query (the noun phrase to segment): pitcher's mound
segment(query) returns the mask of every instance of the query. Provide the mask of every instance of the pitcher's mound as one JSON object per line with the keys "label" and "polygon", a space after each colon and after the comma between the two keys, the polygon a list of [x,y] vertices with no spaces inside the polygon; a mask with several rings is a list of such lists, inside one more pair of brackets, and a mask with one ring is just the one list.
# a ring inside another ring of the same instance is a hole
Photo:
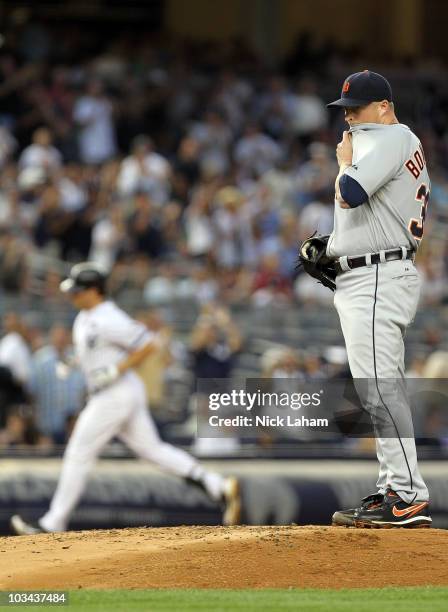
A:
{"label": "pitcher's mound", "polygon": [[321,588],[448,585],[448,567],[446,553],[448,549],[448,531],[431,529],[363,530],[328,527],[203,527],[145,528],[105,531],[73,532],[61,534],[0,538],[0,590],[14,590],[98,588],[102,589],[157,588],[219,588],[314,587]]}

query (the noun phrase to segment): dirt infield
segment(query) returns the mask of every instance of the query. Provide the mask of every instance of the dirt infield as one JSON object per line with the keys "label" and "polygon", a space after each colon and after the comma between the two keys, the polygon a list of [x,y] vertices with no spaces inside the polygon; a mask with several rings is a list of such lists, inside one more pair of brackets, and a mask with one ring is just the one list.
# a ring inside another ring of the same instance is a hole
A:
{"label": "dirt infield", "polygon": [[152,588],[157,587],[183,588],[187,587],[216,588],[316,587],[321,588],[448,585],[448,531],[432,529],[412,530],[362,530],[328,527],[196,527],[146,528],[104,531],[72,532],[61,534],[0,538],[0,589]]}

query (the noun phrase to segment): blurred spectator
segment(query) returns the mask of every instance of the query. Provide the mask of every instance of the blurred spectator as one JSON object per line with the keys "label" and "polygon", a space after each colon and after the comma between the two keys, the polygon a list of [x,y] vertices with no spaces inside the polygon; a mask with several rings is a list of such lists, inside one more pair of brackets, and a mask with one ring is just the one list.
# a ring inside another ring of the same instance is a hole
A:
{"label": "blurred spectator", "polygon": [[188,135],[198,142],[200,146],[200,163],[202,168],[213,166],[221,174],[225,174],[229,167],[229,155],[232,138],[232,133],[230,128],[225,120],[223,113],[218,109],[212,108],[205,112],[202,120],[193,124]]}
{"label": "blurred spectator", "polygon": [[59,191],[61,206],[65,211],[70,212],[79,213],[88,205],[88,189],[84,179],[82,165],[71,163],[64,166],[56,183]]}
{"label": "blurred spectator", "polygon": [[428,348],[432,351],[436,351],[442,348],[443,342],[443,336],[444,330],[439,327],[433,321],[429,321],[423,329],[423,339]]}
{"label": "blurred spectator", "polygon": [[321,283],[315,282],[315,280],[303,271],[297,278],[294,283],[294,293],[299,302],[311,306],[316,305],[314,304],[328,305],[332,304],[333,300],[333,293],[326,288]]}
{"label": "blurred spectator", "polygon": [[323,356],[325,367],[325,376],[331,379],[340,379],[344,378],[351,379],[351,375],[349,367],[346,348],[342,346],[329,346],[324,349]]}
{"label": "blurred spectator", "polygon": [[178,283],[176,295],[178,298],[189,299],[196,301],[201,305],[217,301],[219,288],[215,275],[215,270],[211,265],[201,264],[199,263],[192,267],[189,277],[183,279]]}
{"label": "blurred spectator", "polygon": [[237,269],[216,269],[216,277],[219,287],[218,292],[221,299],[229,305],[247,303],[249,300],[252,290],[254,273],[244,267]]}
{"label": "blurred spectator", "polygon": [[169,180],[171,176],[171,170],[170,165],[165,158],[153,150],[153,142],[148,136],[141,135],[133,139],[130,156],[124,159],[121,164],[117,182],[118,190],[121,195],[127,197],[132,196],[138,193],[147,193],[158,206],[166,202],[169,192]]}
{"label": "blurred spectator", "polygon": [[435,207],[435,212],[439,214],[441,218],[447,220],[448,218],[448,177],[441,168],[436,167],[431,170],[431,204]]}
{"label": "blurred spectator", "polygon": [[68,232],[74,221],[73,216],[65,211],[61,205],[61,200],[59,191],[55,185],[49,183],[42,192],[34,228],[34,238],[37,246],[43,248],[52,243],[58,245],[60,255],[65,259],[68,247],[67,241],[70,237]]}
{"label": "blurred spectator", "polygon": [[240,177],[251,176],[260,177],[274,166],[280,161],[282,154],[280,146],[269,136],[261,132],[260,126],[253,122],[247,125],[241,139],[236,143],[234,155],[234,159],[238,164]]}
{"label": "blurred spectator", "polygon": [[17,147],[17,143],[15,139],[10,132],[6,127],[1,125],[1,117],[0,120],[0,169],[4,167],[16,149]]}
{"label": "blurred spectator", "polygon": [[0,342],[0,365],[9,369],[14,379],[25,389],[29,382],[31,374],[31,365],[30,330],[22,318],[12,311],[3,315],[3,328],[4,334]]}
{"label": "blurred spectator", "polygon": [[261,376],[264,378],[281,378],[279,379],[290,378],[300,380],[304,380],[305,378],[301,361],[297,352],[289,347],[283,346],[275,346],[266,350],[261,357],[260,363],[261,369]]}
{"label": "blurred spectator", "polygon": [[436,257],[434,253],[429,253],[425,260],[419,259],[422,285],[421,286],[421,298],[424,304],[428,305],[440,303],[445,296],[448,296],[448,277],[444,268],[443,261],[440,257]]}
{"label": "blurred spectator", "polygon": [[171,198],[181,203],[183,207],[188,206],[192,188],[199,179],[199,156],[200,146],[198,141],[190,137],[186,137],[181,140],[178,148],[174,164],[174,172],[172,178],[172,185]]}
{"label": "blurred spectator", "polygon": [[300,216],[300,231],[299,235],[302,241],[309,237],[315,232],[319,234],[330,234],[333,228],[333,204],[329,205],[318,201],[314,201],[305,205]]}
{"label": "blurred spectator", "polygon": [[90,80],[87,85],[85,92],[76,102],[73,113],[74,120],[80,128],[78,140],[80,158],[83,163],[90,164],[100,164],[115,156],[117,151],[115,136],[115,131],[112,102],[105,93],[102,83],[97,80]]}
{"label": "blurred spectator", "polygon": [[193,372],[195,379],[206,378],[229,378],[234,364],[234,357],[240,350],[242,346],[242,339],[239,329],[233,321],[229,311],[214,304],[210,304],[202,308],[202,313],[199,317],[192,331],[190,339],[190,347],[193,357]]}
{"label": "blurred spectator", "polygon": [[160,228],[164,237],[165,243],[165,256],[173,258],[186,254],[185,237],[182,224],[182,207],[177,201],[170,201],[165,204],[159,212],[160,217],[159,218]]}
{"label": "blurred spectator", "polygon": [[61,308],[67,304],[66,296],[61,292],[59,287],[60,283],[63,279],[63,276],[58,269],[49,267],[45,272],[41,281],[41,288],[39,292],[42,296],[45,304],[49,309],[54,304],[57,308]]}
{"label": "blurred spectator", "polygon": [[47,441],[43,435],[39,432],[34,419],[30,406],[21,406],[11,409],[8,413],[4,428],[0,428],[0,448],[5,447],[10,451],[11,448],[20,448],[32,446],[47,446]]}
{"label": "blurred spectator", "polygon": [[60,152],[52,144],[52,135],[49,129],[45,127],[40,127],[33,133],[32,144],[25,148],[21,153],[18,164],[21,169],[29,167],[40,168],[47,174],[51,174],[60,168],[62,163],[62,157]]}
{"label": "blurred spectator", "polygon": [[138,193],[135,197],[135,211],[129,221],[129,228],[133,237],[133,242],[132,249],[135,253],[144,255],[152,259],[160,258],[164,254],[166,247],[164,236],[156,220],[155,209],[154,203],[146,193]]}
{"label": "blurred spectator", "polygon": [[295,268],[297,263],[299,236],[299,224],[297,216],[293,213],[285,210],[279,218],[280,222],[279,232],[272,235],[263,240],[260,245],[260,249],[261,253],[274,253],[278,256],[280,273],[284,276],[292,278],[295,274]]}
{"label": "blurred spectator", "polygon": [[156,273],[146,281],[143,292],[143,298],[146,303],[153,306],[172,303],[175,302],[177,290],[177,279],[173,265],[166,263],[158,267],[158,273]]}
{"label": "blurred spectator", "polygon": [[323,365],[322,360],[318,352],[314,350],[308,350],[305,355],[303,362],[303,366],[305,373],[305,377],[309,380],[326,378],[326,376]]}
{"label": "blurred spectator", "polygon": [[67,426],[71,417],[79,412],[83,404],[85,388],[84,378],[79,369],[73,366],[73,356],[70,337],[70,331],[62,325],[56,324],[51,327],[48,336],[48,343],[33,354],[32,362],[30,388],[34,400],[36,425],[40,432],[46,436],[52,443],[63,444],[67,441],[68,435]]}
{"label": "blurred spectator", "polygon": [[[209,304],[203,308],[190,336],[190,348],[193,358],[192,367],[195,387],[198,379],[210,378],[223,379],[230,379],[236,355],[242,347],[242,338],[238,328],[232,319],[229,311],[214,304]],[[201,455],[209,455],[216,456],[232,454],[240,447],[238,437],[227,436],[220,438],[196,438],[193,445],[194,451]],[[192,433],[191,425],[195,421],[197,433],[197,418],[206,418],[207,406],[206,397],[201,393],[194,393],[190,398],[190,409],[193,413],[190,422],[190,429]]]}
{"label": "blurred spectator", "polygon": [[448,351],[434,351],[428,358],[423,369],[423,378],[448,378]]}
{"label": "blurred spectator", "polygon": [[290,277],[281,271],[279,256],[273,252],[264,255],[261,259],[260,265],[254,280],[252,300],[254,305],[259,306],[266,306],[273,303],[278,304],[286,304],[290,302],[292,298],[292,286]]}
{"label": "blurred spectator", "polygon": [[[423,376],[425,369],[426,359],[424,355],[415,355],[412,359],[408,369],[406,370],[405,375],[408,378],[420,378],[425,376]],[[426,377],[431,378],[430,375]]]}
{"label": "blurred spectator", "polygon": [[0,429],[7,426],[9,417],[13,414],[14,407],[23,406],[29,402],[28,390],[31,374],[31,348],[30,343],[31,337],[29,328],[17,314],[10,312],[3,315],[3,330],[4,334],[0,342]]}
{"label": "blurred spectator", "polygon": [[446,446],[448,441],[448,416],[444,405],[437,401],[434,406],[430,404],[427,407],[424,421],[422,425],[422,430],[418,433],[417,443],[434,446]]}
{"label": "blurred spectator", "polygon": [[208,256],[212,249],[214,244],[214,230],[211,217],[212,211],[212,202],[220,184],[219,180],[212,176],[203,175],[202,179],[196,187],[193,193],[191,202],[185,214],[185,226],[187,251],[190,256],[197,258],[203,258]]}
{"label": "blurred spectator", "polygon": [[333,202],[334,196],[334,181],[338,171],[335,157],[327,145],[318,141],[311,143],[308,149],[309,159],[298,170],[295,181],[296,187],[296,200],[299,205],[303,205],[315,200],[329,201]]}
{"label": "blurred spectator", "polygon": [[13,293],[19,293],[27,287],[29,269],[28,264],[27,249],[25,241],[13,235],[11,231],[0,227],[0,288],[4,291]]}
{"label": "blurred spectator", "polygon": [[292,128],[299,137],[303,144],[308,144],[312,137],[316,135],[325,128],[328,120],[328,111],[322,100],[317,94],[317,89],[316,82],[310,78],[305,78],[299,82],[294,101],[294,106],[291,113],[291,120]]}
{"label": "blurred spectator", "polygon": [[253,266],[255,262],[254,238],[250,212],[243,193],[236,188],[229,186],[221,189],[217,192],[214,200],[215,209],[212,215],[215,260],[218,266],[226,268],[237,268],[241,266]]}
{"label": "blurred spectator", "polygon": [[254,92],[251,84],[248,79],[243,77],[227,66],[221,73],[215,89],[212,96],[212,103],[223,112],[229,125],[230,125],[234,133],[239,131],[243,125],[245,112],[252,96]]}
{"label": "blurred spectator", "polygon": [[99,264],[106,270],[111,270],[115,262],[118,252],[124,245],[126,241],[126,229],[123,217],[123,212],[117,205],[104,212],[102,216],[98,219],[92,229],[92,242],[88,260]]}
{"label": "blurred spectator", "polygon": [[260,179],[259,183],[262,189],[265,188],[272,201],[278,209],[296,211],[296,207],[294,199],[294,170],[295,164],[293,158],[284,159],[265,173]]}
{"label": "blurred spectator", "polygon": [[259,96],[257,102],[256,114],[258,115],[260,123],[269,135],[273,138],[277,140],[284,138],[289,138],[291,131],[291,117],[295,100],[288,86],[286,79],[281,75],[274,75],[269,80],[264,91]]}
{"label": "blurred spectator", "polygon": [[22,170],[18,176],[17,183],[18,190],[17,199],[17,203],[14,211],[16,220],[25,231],[31,231],[35,225],[41,203],[43,193],[50,184],[47,176],[44,170],[38,167],[29,167]]}

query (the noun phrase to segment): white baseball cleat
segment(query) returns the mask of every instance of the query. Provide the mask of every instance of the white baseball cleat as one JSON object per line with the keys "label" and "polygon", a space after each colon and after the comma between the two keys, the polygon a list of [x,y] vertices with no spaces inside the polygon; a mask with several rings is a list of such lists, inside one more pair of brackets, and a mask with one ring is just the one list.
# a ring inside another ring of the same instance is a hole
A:
{"label": "white baseball cleat", "polygon": [[223,515],[223,524],[228,526],[240,524],[241,519],[241,505],[240,484],[237,478],[233,477],[229,477],[225,479],[224,486],[224,497],[225,509]]}
{"label": "white baseball cleat", "polygon": [[20,515],[13,515],[10,520],[10,526],[13,532],[17,535],[35,535],[41,533],[47,533],[40,526],[25,522]]}

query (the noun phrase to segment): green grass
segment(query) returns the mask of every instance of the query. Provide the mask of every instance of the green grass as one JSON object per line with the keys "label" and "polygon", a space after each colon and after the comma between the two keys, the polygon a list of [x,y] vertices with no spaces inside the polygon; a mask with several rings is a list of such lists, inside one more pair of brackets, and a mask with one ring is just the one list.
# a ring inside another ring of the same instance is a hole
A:
{"label": "green grass", "polygon": [[126,591],[122,590],[99,591],[87,590],[72,591],[69,595],[70,602],[68,606],[9,606],[12,610],[61,611],[73,612],[77,611],[126,612],[136,611],[159,612],[280,612],[285,611],[340,612],[412,612],[416,611],[443,612],[448,611],[448,588],[429,587],[415,588],[407,588],[321,590],[317,589],[216,590],[184,589],[173,590],[163,589]]}

